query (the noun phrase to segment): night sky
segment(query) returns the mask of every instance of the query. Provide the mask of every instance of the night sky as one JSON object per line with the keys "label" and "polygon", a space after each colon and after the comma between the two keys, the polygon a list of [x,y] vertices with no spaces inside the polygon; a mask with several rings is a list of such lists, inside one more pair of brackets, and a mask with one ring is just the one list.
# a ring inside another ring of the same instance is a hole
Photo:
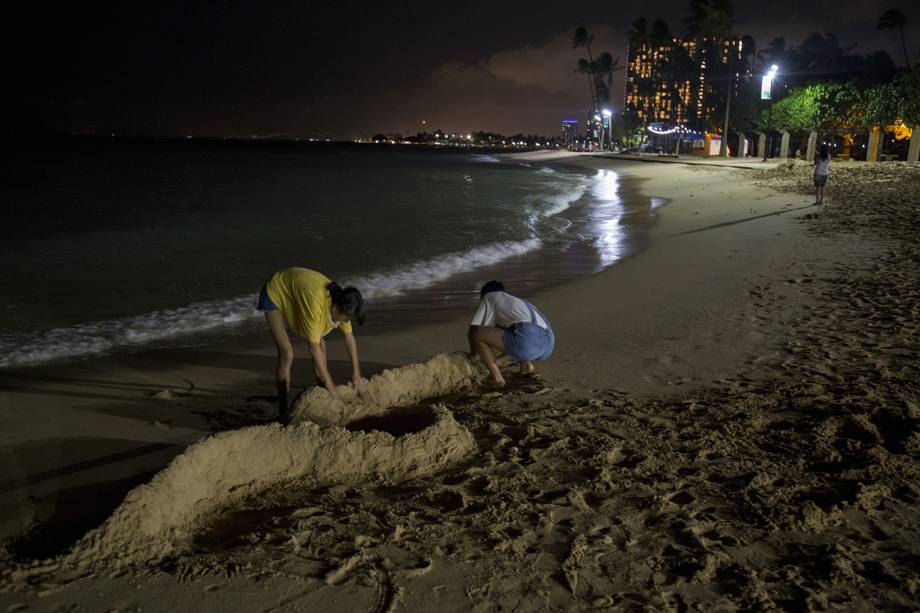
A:
{"label": "night sky", "polygon": [[[583,24],[596,36],[593,52],[608,51],[625,63],[625,32],[637,16],[662,17],[677,31],[687,13],[687,1],[555,2],[482,1],[300,2],[282,0],[262,2],[142,2],[53,4],[33,1],[5,11],[3,45],[6,132],[110,133],[161,136],[284,136],[348,139],[381,131],[484,131],[556,134],[561,118],[583,119],[589,101],[585,77],[572,72],[577,59],[585,53],[568,45],[574,28]],[[912,58],[920,52],[920,3],[888,0],[782,0],[735,3],[735,32],[753,35],[761,48],[774,37],[785,34],[787,45],[796,44],[810,31],[835,32],[843,44],[859,43],[856,53],[885,49],[901,64],[898,31],[876,31],[875,25],[883,10],[896,7],[908,18],[905,33]],[[622,75],[614,90],[621,96]]]}

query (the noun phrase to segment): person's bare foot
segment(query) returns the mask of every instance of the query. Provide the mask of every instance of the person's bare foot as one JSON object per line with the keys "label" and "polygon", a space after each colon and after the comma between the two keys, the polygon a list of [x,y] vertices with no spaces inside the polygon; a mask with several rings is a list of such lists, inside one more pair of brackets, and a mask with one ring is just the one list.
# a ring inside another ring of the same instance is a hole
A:
{"label": "person's bare foot", "polygon": [[501,388],[505,387],[506,383],[505,379],[499,375],[498,377],[493,375],[488,381],[488,387]]}
{"label": "person's bare foot", "polygon": [[532,361],[522,361],[520,364],[520,374],[524,375],[528,375],[533,373],[535,369],[534,365],[533,365]]}

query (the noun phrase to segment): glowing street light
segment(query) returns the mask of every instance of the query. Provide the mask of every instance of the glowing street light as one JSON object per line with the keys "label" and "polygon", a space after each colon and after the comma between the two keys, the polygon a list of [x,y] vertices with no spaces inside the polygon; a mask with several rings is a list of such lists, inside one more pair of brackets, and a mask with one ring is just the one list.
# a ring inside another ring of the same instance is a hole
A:
{"label": "glowing street light", "polygon": [[612,151],[612,111],[609,109],[603,109],[602,114],[606,120],[607,124],[608,131],[608,135],[607,144],[608,150]]}
{"label": "glowing street light", "polygon": [[599,146],[602,151],[603,148],[603,143],[604,137],[603,130],[603,126],[601,122],[601,115],[596,113],[595,113],[593,117],[595,122],[598,127],[599,141]]}
{"label": "glowing street light", "polygon": [[[780,68],[776,64],[772,64],[767,74],[762,77],[761,96],[761,100],[769,100],[768,121],[767,130],[772,129],[772,85]],[[769,144],[770,136],[768,131],[763,154],[763,162],[767,162],[767,152],[769,148]]]}

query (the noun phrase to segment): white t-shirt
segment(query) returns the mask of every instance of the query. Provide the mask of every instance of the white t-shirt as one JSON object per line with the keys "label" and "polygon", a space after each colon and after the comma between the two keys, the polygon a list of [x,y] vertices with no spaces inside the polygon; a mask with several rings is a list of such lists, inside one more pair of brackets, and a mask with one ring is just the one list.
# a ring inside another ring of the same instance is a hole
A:
{"label": "white t-shirt", "polygon": [[822,159],[819,157],[816,159],[814,175],[818,176],[828,176],[829,170],[830,156],[826,159]]}
{"label": "white t-shirt", "polygon": [[492,291],[483,297],[470,323],[474,326],[494,326],[506,328],[516,323],[533,321],[543,328],[548,328],[547,322],[536,311],[533,317],[527,303],[523,300],[501,291]]}

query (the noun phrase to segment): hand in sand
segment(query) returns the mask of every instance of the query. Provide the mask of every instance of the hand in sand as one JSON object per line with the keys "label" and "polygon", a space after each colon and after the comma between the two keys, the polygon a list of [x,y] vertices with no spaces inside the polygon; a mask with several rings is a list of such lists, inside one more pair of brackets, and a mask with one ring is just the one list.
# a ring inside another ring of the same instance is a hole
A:
{"label": "hand in sand", "polygon": [[360,376],[356,376],[353,380],[353,384],[359,398],[365,400],[368,396],[365,379]]}
{"label": "hand in sand", "polygon": [[339,394],[337,388],[339,387],[334,384],[328,384],[324,386],[327,391],[334,399],[341,400],[341,396]]}

